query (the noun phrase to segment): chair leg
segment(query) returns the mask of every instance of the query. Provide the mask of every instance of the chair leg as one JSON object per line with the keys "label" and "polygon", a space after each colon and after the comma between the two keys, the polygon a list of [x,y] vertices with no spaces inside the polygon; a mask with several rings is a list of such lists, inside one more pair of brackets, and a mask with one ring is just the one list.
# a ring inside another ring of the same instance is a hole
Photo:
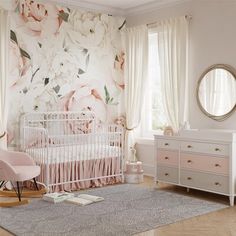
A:
{"label": "chair leg", "polygon": [[6,181],[2,180],[0,184],[0,188],[2,188],[6,183]]}
{"label": "chair leg", "polygon": [[39,191],[39,189],[37,183],[36,178],[33,178],[34,184],[36,189]]}
{"label": "chair leg", "polygon": [[21,202],[21,193],[19,183],[17,180],[17,195],[20,202]]}

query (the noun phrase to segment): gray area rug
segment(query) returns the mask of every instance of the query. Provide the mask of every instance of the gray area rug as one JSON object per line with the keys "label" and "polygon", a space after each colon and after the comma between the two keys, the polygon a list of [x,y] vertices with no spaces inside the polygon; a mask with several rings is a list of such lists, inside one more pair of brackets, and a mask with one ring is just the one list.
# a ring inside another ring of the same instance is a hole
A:
{"label": "gray area rug", "polygon": [[80,206],[68,203],[59,203],[55,204],[46,202],[40,199],[31,201],[29,205],[21,206],[13,208],[0,208],[0,226],[18,236],[120,236],[131,235],[145,231],[178,221],[207,213],[228,207],[228,205],[203,200],[168,191],[134,185],[123,184],[121,185],[112,186],[84,191],[87,193],[104,197],[105,201],[85,206]]}

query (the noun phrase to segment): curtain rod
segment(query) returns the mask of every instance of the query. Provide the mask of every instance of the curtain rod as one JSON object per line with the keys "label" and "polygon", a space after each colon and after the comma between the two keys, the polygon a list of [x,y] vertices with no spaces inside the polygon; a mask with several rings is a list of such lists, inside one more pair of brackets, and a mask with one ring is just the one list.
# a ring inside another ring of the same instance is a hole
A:
{"label": "curtain rod", "polygon": [[[192,19],[192,15],[185,14],[187,15],[183,16],[185,17],[185,19],[190,21]],[[157,21],[155,22],[147,23],[146,25],[148,26],[157,24],[159,22]]]}

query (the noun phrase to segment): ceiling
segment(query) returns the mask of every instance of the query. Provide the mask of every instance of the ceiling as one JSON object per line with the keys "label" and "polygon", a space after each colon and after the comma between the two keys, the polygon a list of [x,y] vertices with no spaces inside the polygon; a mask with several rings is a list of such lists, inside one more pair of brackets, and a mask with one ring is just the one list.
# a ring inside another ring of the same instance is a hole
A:
{"label": "ceiling", "polygon": [[[49,0],[55,2],[59,4],[63,4],[68,6],[72,6],[81,7],[85,9],[93,10],[97,10],[101,12],[108,12],[111,14],[128,16],[127,15],[137,14],[143,12],[149,11],[154,9],[172,5],[185,2],[191,0]],[[46,0],[41,0],[44,1]]]}

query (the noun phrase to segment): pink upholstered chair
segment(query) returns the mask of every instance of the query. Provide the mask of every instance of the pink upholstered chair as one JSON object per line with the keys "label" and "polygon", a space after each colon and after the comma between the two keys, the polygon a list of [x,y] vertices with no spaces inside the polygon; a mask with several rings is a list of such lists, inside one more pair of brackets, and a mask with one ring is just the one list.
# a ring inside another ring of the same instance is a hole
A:
{"label": "pink upholstered chair", "polygon": [[35,163],[29,155],[23,152],[19,152],[2,150],[0,148],[0,188],[2,188],[8,181],[12,182],[16,182],[17,188],[16,190],[14,186],[14,189],[19,200],[20,203],[21,201],[21,196],[22,192],[20,187],[20,183],[24,181],[33,179],[36,189],[39,190],[37,184],[35,177],[37,177],[40,173],[40,167],[35,164]]}

